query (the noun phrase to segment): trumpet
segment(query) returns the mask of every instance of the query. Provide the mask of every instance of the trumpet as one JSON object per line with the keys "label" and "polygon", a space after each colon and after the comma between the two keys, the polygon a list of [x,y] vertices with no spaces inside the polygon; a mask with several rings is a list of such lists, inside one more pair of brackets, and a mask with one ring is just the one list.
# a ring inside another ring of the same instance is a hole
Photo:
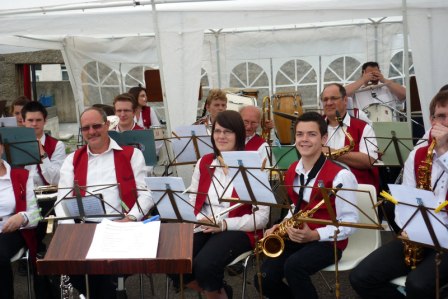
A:
{"label": "trumpet", "polygon": [[262,104],[262,117],[261,121],[262,131],[261,136],[270,146],[271,144],[271,138],[270,134],[271,130],[268,128],[266,128],[265,124],[266,120],[271,120],[271,101],[269,96],[265,96],[263,99]]}

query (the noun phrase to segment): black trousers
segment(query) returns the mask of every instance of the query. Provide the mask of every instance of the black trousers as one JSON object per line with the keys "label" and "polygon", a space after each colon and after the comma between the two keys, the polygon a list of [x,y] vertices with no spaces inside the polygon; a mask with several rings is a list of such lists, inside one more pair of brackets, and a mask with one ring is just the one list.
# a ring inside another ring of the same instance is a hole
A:
{"label": "black trousers", "polygon": [[[93,299],[112,298],[116,298],[116,292],[118,276],[110,275],[88,275],[89,284],[89,288],[90,298]],[[81,275],[71,275],[70,278],[69,283],[81,293],[86,295],[86,289],[85,276]]]}
{"label": "black trousers", "polygon": [[[436,275],[435,260],[436,251],[429,249],[425,249],[425,259],[417,265],[416,269],[413,270],[404,263],[403,244],[400,240],[395,240],[382,246],[365,258],[350,274],[350,282],[357,293],[363,298],[413,298],[418,299],[431,298],[435,298]],[[448,282],[448,256],[445,252],[441,257],[441,263],[439,268],[440,278],[440,287]],[[397,286],[389,283],[390,280],[407,274],[406,287],[406,297],[397,290]]]}
{"label": "black trousers", "polygon": [[[285,249],[282,255],[276,258],[267,258],[263,263],[261,268],[262,276],[262,294],[270,299],[277,299],[300,298],[304,299],[313,298],[318,298],[317,292],[311,280],[310,276],[322,269],[335,263],[333,242],[313,242],[301,244],[286,240],[285,243]],[[259,290],[258,278],[254,276],[255,287]],[[341,256],[341,251],[337,250],[338,260]],[[287,285],[283,280],[285,277]]]}
{"label": "black trousers", "polygon": [[[206,291],[218,291],[223,287],[224,271],[225,267],[237,257],[243,253],[252,249],[249,238],[245,232],[239,231],[227,231],[213,234],[200,232],[194,234],[193,245],[193,267],[192,274],[184,274],[184,283],[188,283],[196,279],[199,286]],[[174,284],[178,284],[178,275],[170,275],[174,282]]]}
{"label": "black trousers", "polygon": [[10,299],[14,298],[14,289],[12,268],[10,260],[24,245],[25,247],[25,241],[19,231],[8,233],[0,233],[0,285],[1,283],[0,292],[0,299]]}

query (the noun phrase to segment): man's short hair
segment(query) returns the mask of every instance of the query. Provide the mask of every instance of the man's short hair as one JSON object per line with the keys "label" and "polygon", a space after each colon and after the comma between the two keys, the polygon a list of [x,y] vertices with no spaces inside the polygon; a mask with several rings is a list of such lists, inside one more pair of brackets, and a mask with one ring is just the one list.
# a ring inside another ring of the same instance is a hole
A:
{"label": "man's short hair", "polygon": [[41,112],[44,118],[44,120],[46,120],[48,113],[45,107],[40,103],[36,101],[30,101],[24,105],[21,111],[22,117],[25,122],[26,117],[26,113],[31,112]]}
{"label": "man's short hair", "polygon": [[262,116],[262,112],[261,108],[260,108],[256,106],[248,105],[249,106],[244,106],[239,109],[239,112],[242,116],[242,114],[245,110],[252,109],[255,111],[257,111],[259,115],[259,120],[261,120]]}
{"label": "man's short hair", "polygon": [[346,94],[346,90],[345,87],[338,83],[331,83],[327,85],[326,85],[323,90],[320,96],[321,101],[322,99],[322,95],[326,88],[330,87],[331,86],[337,86],[339,90],[340,95],[343,99],[345,97],[347,93]]}
{"label": "man's short hair", "polygon": [[101,116],[103,121],[106,122],[107,120],[107,116],[104,110],[100,108],[96,107],[92,107],[94,106],[91,107],[86,109],[81,113],[80,118],[80,122],[81,124],[81,119],[84,113],[88,112],[89,111],[97,111]]}
{"label": "man's short hair", "polygon": [[10,109],[10,113],[13,114],[14,110],[14,106],[25,106],[29,101],[30,103],[30,99],[29,99],[25,96],[20,96],[14,100],[11,104]]}
{"label": "man's short hair", "polygon": [[365,63],[362,66],[362,72],[363,74],[366,69],[366,68],[370,67],[375,68],[375,67],[379,69],[380,69],[379,64],[376,62],[370,61]]}
{"label": "man's short hair", "polygon": [[310,112],[303,113],[296,121],[295,130],[297,129],[297,125],[301,122],[314,122],[318,124],[319,129],[321,136],[324,136],[328,131],[328,127],[327,123],[323,117],[323,116],[318,113],[314,111],[310,111]]}
{"label": "man's short hair", "polygon": [[137,100],[131,93],[124,93],[115,97],[113,103],[115,109],[115,106],[116,102],[130,102],[132,105],[133,112],[134,111],[136,110],[138,105]]}
{"label": "man's short hair", "polygon": [[206,101],[206,104],[209,105],[214,101],[217,100],[227,101],[226,93],[220,89],[211,89],[208,94]]}
{"label": "man's short hair", "polygon": [[448,103],[448,92],[446,89],[445,91],[441,91],[436,94],[433,98],[430,103],[430,116],[433,117],[435,116],[435,112],[436,106],[440,106],[445,107]]}

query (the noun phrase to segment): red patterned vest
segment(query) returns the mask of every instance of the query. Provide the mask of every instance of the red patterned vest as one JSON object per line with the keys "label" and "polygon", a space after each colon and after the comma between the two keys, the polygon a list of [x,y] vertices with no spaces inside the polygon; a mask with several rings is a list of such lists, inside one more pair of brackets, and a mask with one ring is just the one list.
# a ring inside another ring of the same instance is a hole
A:
{"label": "red patterned vest", "polygon": [[145,106],[143,107],[142,108],[142,113],[143,124],[144,128],[149,129],[151,126],[151,108],[149,106]]}
{"label": "red patterned vest", "polygon": [[[45,143],[43,146],[44,149],[47,154],[49,159],[51,159],[54,152],[55,151],[58,140],[54,138],[47,134],[45,134]],[[37,170],[40,177],[44,183],[45,185],[49,185],[49,184],[44,177],[42,173],[42,170],[40,164],[37,165]]]}

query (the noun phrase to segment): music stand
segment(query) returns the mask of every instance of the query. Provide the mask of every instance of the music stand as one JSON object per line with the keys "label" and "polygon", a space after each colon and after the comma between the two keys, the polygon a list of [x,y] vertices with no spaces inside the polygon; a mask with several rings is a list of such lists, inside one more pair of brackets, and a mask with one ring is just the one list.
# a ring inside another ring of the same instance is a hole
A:
{"label": "music stand", "polygon": [[283,171],[287,170],[292,163],[299,160],[301,156],[300,155],[295,146],[296,145],[285,145],[281,146],[271,146],[271,151],[274,157],[276,162],[272,167]]}
{"label": "music stand", "polygon": [[153,166],[157,164],[157,159],[155,141],[154,134],[153,130],[130,130],[122,132],[112,131],[108,131],[110,137],[117,142],[120,146],[124,145],[128,145],[133,146],[141,150],[145,159],[146,166]]}
{"label": "music stand", "polygon": [[[254,241],[257,245],[258,239],[255,212],[259,209],[258,206],[262,205],[281,208],[290,205],[282,204],[278,204],[272,191],[267,174],[261,169],[262,163],[261,158],[257,152],[253,151],[231,151],[222,153],[224,171],[228,171],[231,178],[218,200],[221,202],[238,202],[238,204],[248,204],[252,205],[252,211],[254,227]],[[260,287],[260,298],[262,298],[260,263],[260,258],[258,250],[255,251],[256,258],[258,283]],[[240,199],[228,198],[224,198],[224,196],[231,186],[235,189]],[[218,190],[213,179],[212,179],[215,190]]]}
{"label": "music stand", "polygon": [[5,149],[4,155],[6,160],[12,167],[17,166],[21,166],[32,165],[41,163],[39,145],[33,128],[17,127],[0,127],[0,137]]}
{"label": "music stand", "polygon": [[176,137],[168,138],[171,142],[173,147],[174,157],[170,164],[174,166],[181,165],[195,164],[200,158],[206,154],[214,152],[211,143],[211,138],[208,134],[205,125],[191,125],[189,126],[183,126],[176,128],[173,134]]}
{"label": "music stand", "polygon": [[398,236],[397,238],[418,246],[431,248],[436,251],[435,261],[436,265],[436,290],[437,298],[439,298],[439,274],[440,254],[443,252],[448,252],[448,236],[446,232],[448,226],[443,222],[447,223],[447,210],[443,208],[447,202],[440,204],[432,191],[407,186],[390,184],[389,188],[393,197],[397,201],[396,209],[400,216],[400,220],[404,223],[402,230],[407,233],[408,239]]}
{"label": "music stand", "polygon": [[[17,119],[14,117],[0,117],[0,127],[17,127]],[[1,114],[1,110],[0,112]]]}
{"label": "music stand", "polygon": [[[339,227],[350,227],[366,229],[377,229],[382,230],[383,228],[379,220],[378,214],[376,210],[376,205],[370,193],[369,192],[370,203],[375,213],[376,219],[373,219],[357,205],[349,201],[339,194],[337,193],[340,191],[346,191],[362,193],[365,193],[369,191],[364,191],[355,189],[343,188],[336,186],[336,188],[325,188],[322,181],[318,182],[318,187],[302,186],[304,188],[319,189],[315,194],[316,197],[319,191],[322,195],[323,199],[312,207],[322,205],[327,209],[330,220],[325,219],[311,218],[313,216],[305,214],[305,217],[297,217],[296,220],[300,223],[312,223],[324,225],[331,225],[336,227],[333,238],[335,266],[335,284],[336,290],[335,295],[338,299],[340,294],[339,288],[338,263],[339,261],[337,257],[337,236],[339,233]],[[368,222],[366,223],[339,221],[336,217],[336,213],[331,204],[330,195],[335,195],[337,199],[341,200],[355,208],[357,211],[362,213]],[[311,198],[309,202],[311,203],[315,198]]]}

